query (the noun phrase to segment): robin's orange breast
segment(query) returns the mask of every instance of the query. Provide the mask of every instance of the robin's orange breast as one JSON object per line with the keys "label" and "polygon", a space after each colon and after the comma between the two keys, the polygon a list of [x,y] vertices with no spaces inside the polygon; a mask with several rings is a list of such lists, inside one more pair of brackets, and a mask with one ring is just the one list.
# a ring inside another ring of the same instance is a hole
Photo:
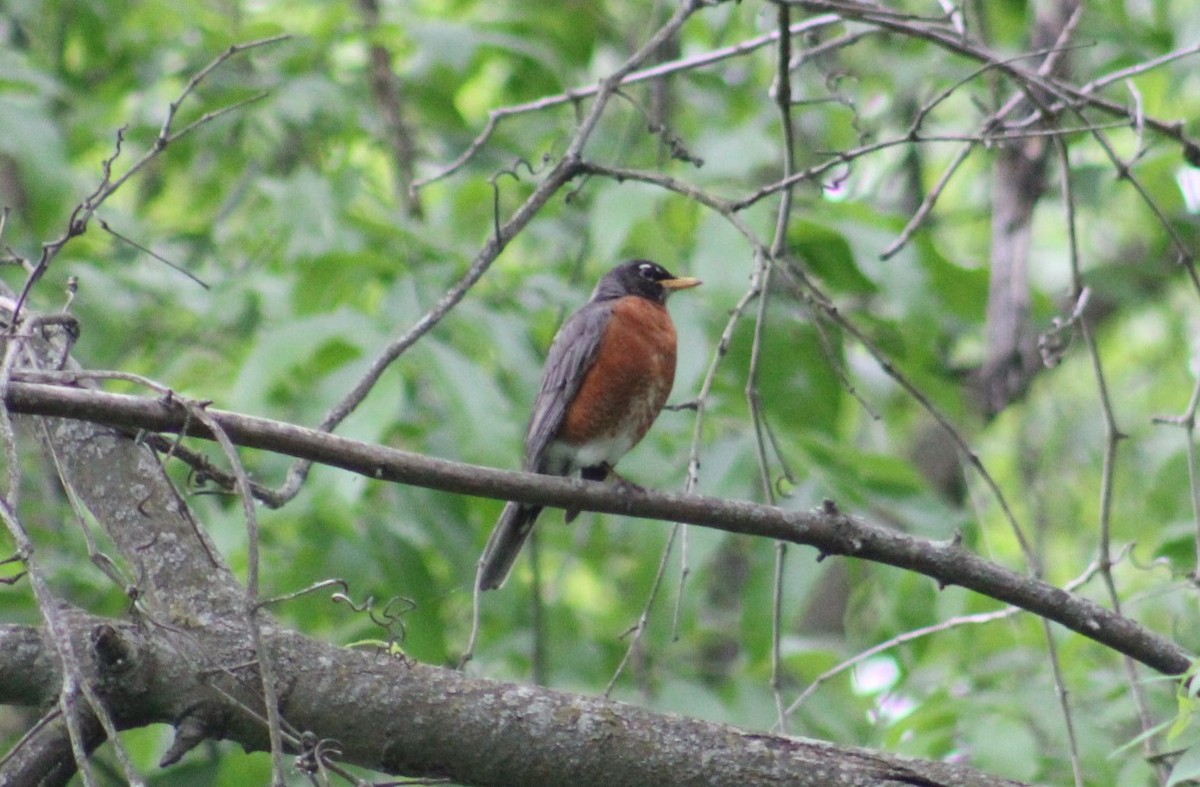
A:
{"label": "robin's orange breast", "polygon": [[619,299],[614,305],[595,361],[586,373],[574,400],[568,410],[556,439],[581,449],[576,466],[590,466],[605,462],[613,464],[644,436],[665,404],[673,385],[676,363],[676,331],[665,306],[641,297],[630,296]]}

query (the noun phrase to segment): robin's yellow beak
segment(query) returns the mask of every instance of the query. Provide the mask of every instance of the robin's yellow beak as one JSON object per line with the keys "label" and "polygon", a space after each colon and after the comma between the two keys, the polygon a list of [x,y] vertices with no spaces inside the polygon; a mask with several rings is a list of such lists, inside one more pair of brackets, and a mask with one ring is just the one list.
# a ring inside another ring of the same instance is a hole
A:
{"label": "robin's yellow beak", "polygon": [[664,280],[660,282],[661,286],[670,291],[692,288],[701,285],[702,281],[696,278],[688,277],[679,277],[677,278]]}

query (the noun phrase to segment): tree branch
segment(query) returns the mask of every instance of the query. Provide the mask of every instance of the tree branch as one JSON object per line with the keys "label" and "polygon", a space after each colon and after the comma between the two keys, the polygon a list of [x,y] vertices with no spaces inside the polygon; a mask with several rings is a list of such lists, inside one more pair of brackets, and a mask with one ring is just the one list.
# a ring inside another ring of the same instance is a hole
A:
{"label": "tree branch", "polygon": [[[927,42],[947,51],[978,62],[992,64],[1022,86],[1039,90],[1057,97],[1056,101],[1040,111],[1044,114],[1054,113],[1066,107],[1081,109],[1091,107],[1113,116],[1132,121],[1128,107],[1097,95],[1095,89],[1110,82],[1110,77],[1102,78],[1082,87],[1032,71],[1013,62],[1007,61],[977,42],[951,29],[930,24],[925,20],[895,14],[879,6],[854,0],[784,0],[813,14],[835,13],[847,20],[853,20],[890,30]],[[1144,124],[1158,133],[1179,143],[1188,162],[1200,158],[1200,145],[1187,135],[1183,122],[1170,122],[1151,117],[1144,117]],[[1195,53],[1195,46],[1181,50],[1176,56],[1155,59],[1133,73],[1137,73]]]}
{"label": "tree branch", "polygon": [[[816,548],[821,556],[841,555],[887,564],[924,574],[944,586],[955,584],[1045,617],[1168,675],[1180,675],[1189,668],[1192,656],[1175,643],[1087,599],[989,562],[951,542],[934,542],[914,537],[843,514],[831,503],[822,511],[798,512],[744,502],[662,492],[631,493],[596,482],[535,475],[469,465],[365,443],[285,423],[212,409],[208,412],[234,443],[327,464],[379,480],[409,484],[455,493],[701,525],[730,532],[782,540]],[[188,418],[186,408],[176,402],[16,381],[10,384],[7,403],[14,412],[74,418],[126,428],[171,432],[186,430],[190,436],[212,439],[205,427]]]}
{"label": "tree branch", "polygon": [[[72,667],[97,696],[117,731],[165,721],[177,727],[176,741],[163,756],[164,767],[206,739],[228,739],[256,751],[270,746],[259,678],[262,662],[271,662],[284,745],[299,753],[298,764],[333,769],[341,761],[390,773],[443,777],[470,784],[519,784],[603,783],[607,785],[788,783],[797,785],[958,784],[985,787],[1013,784],[959,766],[905,759],[852,748],[754,733],[703,721],[663,715],[608,700],[483,680],[383,652],[342,649],[269,624],[256,644],[237,581],[208,554],[208,546],[180,498],[143,497],[166,480],[161,467],[140,442],[76,417],[84,413],[116,415],[105,420],[128,428],[147,418],[192,433],[219,428],[235,441],[266,446],[274,439],[309,449],[299,454],[322,462],[323,450],[354,450],[344,457],[378,478],[402,478],[408,455],[286,425],[207,409],[204,419],[173,397],[152,400],[79,389],[12,382],[9,400],[35,401],[44,396],[69,418],[48,418],[44,440],[59,454],[64,478],[143,578],[133,623],[108,620],[62,605],[55,634],[19,625],[0,625],[0,703],[40,705],[62,693],[63,665],[47,646],[52,636],[64,639],[76,655]],[[87,754],[106,737],[90,706],[80,703],[47,718],[0,761],[0,783],[34,783],[53,762],[55,783],[65,783],[74,767],[72,744]],[[424,459],[434,486],[458,485],[445,471],[476,474],[469,466]],[[551,479],[485,470],[493,479],[540,483]],[[177,586],[163,573],[183,567]],[[198,599],[206,589],[221,601]],[[488,744],[462,747],[463,738]],[[618,493],[617,504],[634,500]],[[561,487],[551,499],[565,499]]]}
{"label": "tree branch", "polygon": [[[917,760],[810,740],[757,733],[695,719],[657,713],[612,700],[483,679],[385,654],[345,649],[276,628],[267,636],[265,646],[279,666],[282,708],[304,758],[318,750],[317,743],[337,738],[340,760],[387,773],[446,777],[465,784],[509,784],[702,785],[787,784],[799,787],[865,787],[869,785],[955,784],[965,787],[1001,787],[1018,784],[954,764]],[[150,631],[77,612],[72,617],[72,634],[83,648],[94,630],[113,630],[135,653],[121,668],[138,674],[139,680],[102,680],[110,671],[91,646],[89,665],[123,729],[160,722],[177,723],[189,713],[196,695],[212,695],[211,678],[200,672],[188,676],[157,667],[177,660],[179,639],[166,630]],[[37,674],[12,670],[11,654],[26,652],[41,634],[28,626],[0,625],[0,702],[28,702],[30,680],[54,697],[58,677],[51,660],[19,662]],[[264,750],[268,741],[262,729],[230,719],[207,727],[210,735],[235,741],[250,750]],[[22,758],[21,750],[0,765],[0,781],[31,784],[29,768],[46,761]],[[188,634],[204,645],[227,636],[218,626]]]}

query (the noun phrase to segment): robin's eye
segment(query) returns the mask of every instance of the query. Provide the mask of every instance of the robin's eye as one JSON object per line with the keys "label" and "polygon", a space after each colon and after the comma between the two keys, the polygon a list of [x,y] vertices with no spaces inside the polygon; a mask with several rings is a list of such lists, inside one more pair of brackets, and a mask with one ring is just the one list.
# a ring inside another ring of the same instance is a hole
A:
{"label": "robin's eye", "polygon": [[653,280],[655,278],[654,273],[654,265],[644,264],[639,266],[639,273],[642,277]]}

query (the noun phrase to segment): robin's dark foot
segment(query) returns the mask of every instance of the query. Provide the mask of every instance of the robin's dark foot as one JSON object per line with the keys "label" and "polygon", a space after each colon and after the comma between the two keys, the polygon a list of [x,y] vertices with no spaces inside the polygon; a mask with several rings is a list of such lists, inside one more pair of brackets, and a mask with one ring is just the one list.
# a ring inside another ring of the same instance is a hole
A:
{"label": "robin's dark foot", "polygon": [[603,463],[599,465],[581,468],[580,473],[582,479],[592,481],[605,481],[613,471],[611,465]]}
{"label": "robin's dark foot", "polygon": [[[645,493],[645,488],[619,475],[609,463],[602,464],[581,469],[581,479],[593,481],[607,481],[627,494],[636,493]],[[564,521],[569,524],[575,520],[580,512],[577,508],[564,511]]]}
{"label": "robin's dark foot", "polygon": [[[604,481],[611,471],[611,467],[606,463],[604,464],[582,468],[580,474],[582,479],[590,481]],[[575,520],[581,511],[577,509],[567,509],[564,514],[564,520],[568,525]]]}
{"label": "robin's dark foot", "polygon": [[643,493],[646,491],[644,487],[623,477],[619,474],[610,466],[608,468],[608,478],[616,487],[627,493]]}

